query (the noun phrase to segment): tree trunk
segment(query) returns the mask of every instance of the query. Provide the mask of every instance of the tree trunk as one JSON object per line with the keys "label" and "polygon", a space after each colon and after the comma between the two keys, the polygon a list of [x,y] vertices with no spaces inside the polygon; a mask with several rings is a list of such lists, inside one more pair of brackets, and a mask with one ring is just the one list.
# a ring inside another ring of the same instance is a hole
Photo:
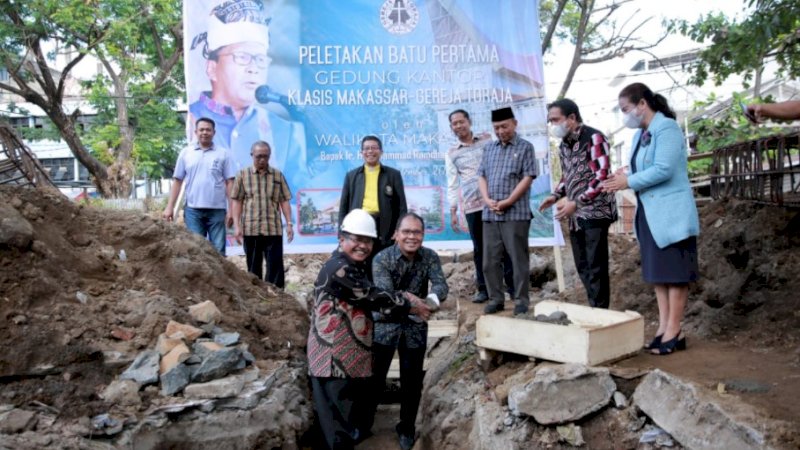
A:
{"label": "tree trunk", "polygon": [[576,41],[573,54],[572,62],[557,98],[564,98],[570,86],[578,67],[581,65],[582,57],[583,44],[591,13],[594,8],[594,0],[588,0],[584,2],[578,2],[581,9],[581,14],[578,29],[576,33]]}
{"label": "tree trunk", "polygon": [[753,98],[759,98],[761,94],[762,81],[762,77],[764,64],[764,59],[762,56],[759,60],[758,68],[755,71],[755,77],[753,91]]}
{"label": "tree trunk", "polygon": [[542,41],[542,54],[546,53],[552,39],[552,37],[557,27],[562,14],[568,0],[558,0],[558,5],[556,11],[553,16],[544,37]]}
{"label": "tree trunk", "polygon": [[63,140],[65,141],[73,154],[83,166],[85,166],[94,179],[95,186],[100,194],[104,197],[110,196],[110,190],[107,167],[103,164],[87,151],[76,132],[74,119],[63,112],[60,107],[54,107],[52,108],[43,108],[59,131]]}

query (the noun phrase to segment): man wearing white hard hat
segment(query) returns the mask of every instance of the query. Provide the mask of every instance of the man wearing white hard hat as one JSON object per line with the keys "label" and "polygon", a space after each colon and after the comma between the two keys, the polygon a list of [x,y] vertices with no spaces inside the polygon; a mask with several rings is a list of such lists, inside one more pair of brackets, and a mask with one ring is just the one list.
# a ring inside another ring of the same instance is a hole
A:
{"label": "man wearing white hard hat", "polygon": [[[201,51],[206,60],[205,73],[211,89],[203,92],[189,107],[190,121],[202,117],[212,118],[218,126],[214,144],[230,149],[238,171],[250,166],[250,147],[258,140],[273,143],[272,164],[287,175],[290,185],[294,184],[292,179],[305,165],[305,136],[301,124],[284,119],[257,101],[257,92],[269,92],[267,85],[269,65],[272,59],[268,56],[269,46],[269,18],[261,0],[226,0],[215,5],[207,16],[205,31],[194,37],[190,49]],[[270,95],[262,96],[261,102],[269,103]]]}
{"label": "man wearing white hard hat", "polygon": [[[400,419],[396,428],[401,449],[406,450],[412,448],[415,441],[415,422],[422,392],[424,373],[423,364],[427,347],[428,324],[415,315],[389,316],[377,311],[372,313],[375,324],[373,339],[373,352],[374,374],[370,408],[363,429],[368,430],[377,407],[377,402],[385,387],[385,382],[395,351],[399,351],[400,365],[401,402]],[[399,218],[394,235],[395,244],[379,252],[373,260],[373,278],[377,287],[418,300],[430,302],[429,307],[436,308],[447,297],[449,290],[441,265],[440,259],[435,251],[422,245],[425,227],[423,218],[416,213],[408,212]]]}
{"label": "man wearing white hard hat", "polygon": [[339,247],[321,269],[315,284],[307,351],[314,409],[327,447],[339,449],[352,448],[355,443],[363,439],[367,430],[358,428],[363,422],[365,398],[369,393],[369,383],[372,372],[372,353],[373,321],[370,313],[375,310],[390,317],[414,314],[426,321],[431,311],[419,298],[378,288],[368,279],[365,262],[372,252],[373,240],[378,236],[372,215],[361,209],[353,209],[342,221],[339,237]]}

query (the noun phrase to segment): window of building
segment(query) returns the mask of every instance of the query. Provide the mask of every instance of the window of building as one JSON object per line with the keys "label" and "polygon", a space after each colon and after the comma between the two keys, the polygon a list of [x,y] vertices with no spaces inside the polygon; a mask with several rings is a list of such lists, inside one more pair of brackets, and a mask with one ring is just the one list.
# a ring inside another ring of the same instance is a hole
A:
{"label": "window of building", "polygon": [[48,173],[51,179],[56,183],[61,182],[74,181],[75,177],[74,170],[74,158],[49,158],[40,160],[41,164]]}

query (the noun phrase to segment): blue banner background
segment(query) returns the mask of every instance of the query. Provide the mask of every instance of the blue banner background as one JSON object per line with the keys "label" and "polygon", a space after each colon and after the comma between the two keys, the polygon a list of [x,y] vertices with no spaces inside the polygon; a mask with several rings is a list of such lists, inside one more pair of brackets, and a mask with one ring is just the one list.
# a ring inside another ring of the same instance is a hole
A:
{"label": "blue banner background", "polygon": [[[538,1],[511,0],[498,4],[481,0],[366,0],[301,2],[288,0],[263,2],[271,21],[269,55],[273,60],[262,81],[285,99],[252,107],[270,118],[273,150],[271,164],[285,172],[293,194],[292,211],[295,222],[295,241],[284,248],[288,252],[328,252],[334,247],[339,191],[347,171],[360,165],[360,138],[371,133],[380,137],[385,147],[382,162],[402,171],[409,208],[426,217],[426,245],[436,248],[472,247],[465,229],[459,234],[450,229],[443,155],[457,141],[449,128],[448,113],[460,107],[471,113],[474,133],[491,133],[490,110],[510,104],[519,122],[518,133],[534,144],[540,174],[532,187],[531,204],[535,207],[551,190],[543,75],[538,29]],[[185,1],[186,73],[189,105],[210,88],[202,52],[188,48],[193,36],[203,32],[210,11],[219,1]],[[530,233],[531,245],[557,245],[564,241],[550,210],[543,214],[536,210]],[[233,156],[240,168],[252,164],[249,153],[238,149]]]}

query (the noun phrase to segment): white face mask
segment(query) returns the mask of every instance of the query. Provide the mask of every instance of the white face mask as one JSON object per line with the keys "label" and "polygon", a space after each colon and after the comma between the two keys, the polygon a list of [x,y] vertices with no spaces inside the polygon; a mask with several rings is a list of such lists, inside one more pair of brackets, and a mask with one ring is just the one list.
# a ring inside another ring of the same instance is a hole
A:
{"label": "white face mask", "polygon": [[623,124],[628,128],[634,129],[639,128],[643,120],[642,116],[636,115],[634,108],[624,115],[623,120]]}
{"label": "white face mask", "polygon": [[555,125],[551,125],[550,128],[551,133],[558,139],[563,139],[569,132],[569,131],[565,122]]}

